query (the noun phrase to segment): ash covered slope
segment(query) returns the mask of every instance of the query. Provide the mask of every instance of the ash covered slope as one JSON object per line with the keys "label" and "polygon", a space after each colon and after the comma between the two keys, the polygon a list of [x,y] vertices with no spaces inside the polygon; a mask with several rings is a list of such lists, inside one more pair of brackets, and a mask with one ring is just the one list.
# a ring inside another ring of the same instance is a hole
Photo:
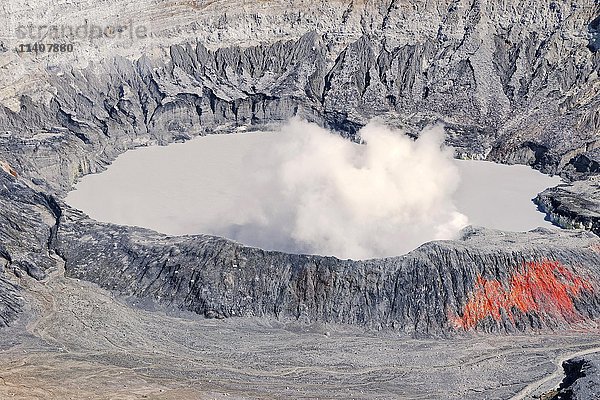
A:
{"label": "ash covered slope", "polygon": [[11,283],[10,275],[20,276],[26,274],[38,280],[46,278],[46,270],[56,267],[56,261],[50,256],[49,245],[52,236],[55,232],[55,226],[57,218],[55,204],[53,200],[38,192],[33,191],[21,180],[0,168],[0,266],[2,270],[0,277],[0,326],[7,325],[14,321],[23,306],[23,301],[17,285]]}
{"label": "ash covered slope", "polygon": [[[589,32],[600,6],[582,2],[509,1],[500,5],[475,0],[446,3],[378,2],[368,5],[351,2],[345,10],[336,2],[299,3],[278,15],[279,2],[269,2],[269,9],[260,6],[261,2],[249,3],[242,11],[232,2],[220,2],[187,11],[199,18],[192,28],[183,25],[181,34],[168,38],[175,43],[188,37],[186,44],[169,46],[161,59],[98,58],[85,68],[73,68],[57,60],[51,71],[41,71],[39,86],[20,102],[16,113],[7,107],[0,110],[0,127],[9,134],[0,136],[5,159],[27,176],[46,179],[54,189],[66,190],[79,175],[100,170],[118,154],[134,146],[150,143],[165,143],[221,127],[261,125],[282,121],[296,114],[351,135],[371,117],[377,116],[412,127],[443,119],[449,125],[449,141],[462,155],[532,165],[544,171],[576,176],[587,173],[568,163],[580,164],[592,156],[600,128],[599,53],[591,44]],[[41,66],[26,58],[18,67],[35,69]],[[155,22],[157,34],[172,35],[160,22]],[[251,47],[227,46],[242,41],[261,43]],[[18,61],[7,60],[7,69]],[[217,23],[214,15],[225,15]],[[138,44],[149,47],[152,40]],[[239,33],[249,29],[247,38]]]}
{"label": "ash covered slope", "polygon": [[364,325],[374,328],[390,328],[411,333],[438,334],[454,330],[519,331],[548,328],[564,328],[596,318],[600,313],[598,291],[600,256],[600,241],[595,235],[585,232],[565,233],[543,230],[520,234],[478,229],[467,230],[462,240],[429,243],[402,257],[363,261],[339,260],[332,257],[293,255],[250,248],[227,240],[208,236],[169,237],[144,230],[96,223],[77,211],[68,211],[60,221],[56,251],[66,260],[67,275],[94,282],[123,294],[151,298],[210,317],[257,316]]}
{"label": "ash covered slope", "polygon": [[[564,232],[541,230],[517,234],[479,229],[467,230],[461,240],[429,243],[402,257],[362,261],[341,260],[331,257],[293,255],[250,248],[225,239],[208,236],[169,237],[147,230],[99,223],[53,200],[9,174],[0,172],[7,201],[3,203],[3,215],[11,219],[3,227],[4,258],[8,267],[17,274],[27,273],[37,279],[45,278],[47,271],[55,270],[57,257],[64,259],[67,276],[88,280],[122,295],[145,298],[179,309],[189,310],[210,317],[256,316],[308,322],[346,323],[418,334],[445,334],[453,331],[476,330],[495,332],[514,332],[535,329],[562,329],[571,326],[584,326],[599,316],[600,238],[588,232]],[[8,323],[21,304],[17,301],[4,316]],[[18,299],[17,288],[11,285],[7,293],[13,302]]]}
{"label": "ash covered slope", "polygon": [[[587,29],[599,9],[585,2],[505,2],[501,6],[475,1],[459,2],[349,4],[345,9],[332,1],[291,6],[281,1],[270,5],[290,8],[279,15],[261,8],[262,1],[248,4],[249,9],[236,9],[236,2],[217,2],[198,11],[196,25],[182,27],[189,37],[196,35],[202,44],[171,33],[170,42],[185,42],[168,47],[163,58],[99,58],[86,68],[55,65],[53,71],[45,71],[37,93],[21,97],[16,111],[4,106],[0,112],[0,160],[9,161],[1,171],[5,190],[0,193],[2,225],[3,263],[41,279],[55,264],[55,251],[65,259],[67,275],[83,278],[121,293],[150,298],[210,316],[254,315],[359,324],[422,333],[440,333],[464,328],[495,331],[564,327],[598,317],[598,243],[592,234],[539,231],[521,234],[476,230],[460,241],[430,243],[403,257],[362,262],[265,252],[207,236],[170,238],[149,231],[96,223],[51,199],[66,192],[80,175],[100,171],[117,155],[135,146],[187,139],[193,135],[251,125],[260,128],[298,114],[350,136],[371,117],[379,116],[414,128],[438,119],[448,122],[451,143],[466,155],[534,165],[543,170],[576,175],[568,164],[577,154],[577,166],[595,144],[599,127],[598,52],[589,43]],[[14,286],[2,280],[10,306],[4,321],[10,321],[19,307]],[[240,25],[263,43],[250,47],[227,46],[240,41]],[[547,282],[542,291],[532,288],[534,282]],[[225,20],[210,19],[226,11]],[[277,41],[289,33],[295,38]]]}

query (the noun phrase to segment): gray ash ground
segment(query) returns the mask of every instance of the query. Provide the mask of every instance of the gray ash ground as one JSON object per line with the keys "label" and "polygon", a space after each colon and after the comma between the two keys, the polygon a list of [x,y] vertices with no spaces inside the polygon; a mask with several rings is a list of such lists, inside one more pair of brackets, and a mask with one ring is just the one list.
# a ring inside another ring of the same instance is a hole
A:
{"label": "gray ash ground", "polygon": [[[27,291],[26,299],[31,308],[31,317],[5,330],[0,340],[2,351],[0,398],[37,399],[143,399],[207,399],[300,398],[363,399],[434,398],[461,399],[510,398],[530,383],[544,378],[557,370],[556,359],[562,355],[600,346],[600,332],[570,332],[517,336],[478,335],[444,340],[411,338],[388,332],[365,331],[349,325],[286,323],[255,318],[236,318],[221,320],[208,320],[190,315],[175,315],[167,309],[148,311],[127,303],[93,284],[64,277],[61,265],[43,283],[24,276],[19,282]],[[547,384],[557,386],[562,376]]]}

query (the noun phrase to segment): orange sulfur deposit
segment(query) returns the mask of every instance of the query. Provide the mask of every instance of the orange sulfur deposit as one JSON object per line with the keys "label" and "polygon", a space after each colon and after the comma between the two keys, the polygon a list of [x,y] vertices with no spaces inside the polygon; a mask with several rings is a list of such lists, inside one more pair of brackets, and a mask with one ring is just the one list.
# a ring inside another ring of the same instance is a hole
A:
{"label": "orange sulfur deposit", "polygon": [[573,299],[583,290],[592,290],[589,282],[575,275],[559,262],[546,260],[539,262],[527,262],[504,284],[497,280],[488,280],[479,275],[474,288],[464,309],[461,317],[451,316],[450,320],[457,328],[470,329],[486,318],[490,317],[499,322],[504,314],[513,322],[516,310],[525,313],[533,311],[564,319],[569,322],[573,322],[582,318],[574,307]]}
{"label": "orange sulfur deposit", "polygon": [[1,168],[6,172],[12,175],[13,177],[18,178],[18,175],[16,171],[7,163],[3,161],[0,161],[0,168]]}

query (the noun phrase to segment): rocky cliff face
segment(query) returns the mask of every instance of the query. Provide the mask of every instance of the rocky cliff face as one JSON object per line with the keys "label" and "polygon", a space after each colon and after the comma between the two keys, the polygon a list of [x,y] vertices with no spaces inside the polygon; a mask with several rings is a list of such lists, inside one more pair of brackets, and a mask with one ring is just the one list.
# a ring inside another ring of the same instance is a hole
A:
{"label": "rocky cliff face", "polygon": [[585,181],[581,181],[550,188],[539,194],[535,200],[541,210],[545,212],[552,221],[557,225],[567,229],[586,229],[600,236],[600,183],[595,179]]}
{"label": "rocky cliff face", "polygon": [[[202,10],[200,22],[180,26],[185,35],[176,35],[158,20],[159,31],[165,33],[164,56],[100,57],[85,67],[58,64],[45,70],[37,93],[22,89],[17,107],[0,108],[0,158],[2,165],[0,255],[6,274],[19,270],[41,279],[54,266],[56,253],[64,258],[68,275],[92,281],[121,293],[148,297],[209,316],[252,315],[350,323],[421,333],[442,333],[458,330],[508,331],[563,327],[597,318],[598,240],[592,234],[541,231],[519,234],[474,230],[458,241],[430,243],[403,257],[360,262],[266,252],[208,236],[170,238],[147,231],[96,223],[57,201],[81,175],[100,171],[119,154],[136,146],[167,143],[217,131],[227,132],[241,126],[262,129],[297,115],[332,128],[349,138],[373,116],[415,132],[426,123],[445,121],[450,142],[462,156],[525,164],[573,178],[595,174],[594,155],[600,129],[599,54],[595,36],[599,6],[583,2],[489,2],[476,0],[417,2],[349,2],[344,8],[335,2],[293,5],[275,1],[268,12],[257,1],[241,11],[234,2],[211,5],[194,4]],[[2,277],[0,294],[9,301],[2,315],[6,324],[20,308],[15,286]],[[241,32],[247,33],[252,46],[240,47]],[[542,292],[534,288],[538,281],[550,282]]]}
{"label": "rocky cliff face", "polygon": [[55,204],[50,198],[41,193],[32,191],[25,183],[4,170],[0,170],[0,266],[2,270],[0,277],[0,326],[9,324],[15,319],[24,306],[19,286],[11,282],[11,277],[26,274],[38,280],[45,278],[47,269],[55,267],[55,260],[50,257],[49,248],[49,239],[55,228],[56,218],[54,214]]}
{"label": "rocky cliff face", "polygon": [[[224,239],[207,236],[169,237],[146,230],[98,223],[29,187],[9,174],[4,174],[6,195],[13,201],[20,199],[33,217],[15,227],[5,226],[6,237],[28,238],[32,250],[24,253],[20,242],[12,242],[7,248],[12,267],[22,269],[34,277],[43,278],[46,270],[54,267],[54,254],[64,259],[67,275],[95,282],[120,294],[148,298],[210,317],[254,316],[358,324],[378,329],[390,328],[409,333],[440,334],[466,330],[515,331],[584,325],[598,316],[598,274],[600,239],[591,233],[541,230],[522,234],[514,234],[476,229],[466,231],[462,240],[430,243],[404,256],[380,260],[354,261],[326,257],[294,255],[249,248]],[[14,208],[9,202],[5,209]]]}
{"label": "rocky cliff face", "polygon": [[[57,66],[44,74],[44,97],[37,93],[21,98],[18,113],[5,107],[0,112],[1,139],[8,161],[30,177],[43,178],[65,191],[80,174],[98,171],[123,150],[139,145],[185,139],[196,134],[238,126],[260,127],[299,115],[350,135],[375,115],[411,129],[439,120],[447,122],[450,143],[465,157],[486,158],[502,162],[530,164],[546,172],[578,176],[582,157],[592,159],[600,128],[600,102],[597,77],[600,61],[592,32],[599,9],[585,2],[507,2],[498,6],[475,0],[468,2],[434,2],[425,7],[416,3],[380,4],[379,9],[351,3],[345,13],[338,15],[323,2],[321,20],[314,14],[304,17],[301,5],[297,22],[289,21],[293,13],[284,13],[283,30],[294,25],[294,39],[278,40],[269,21],[251,22],[266,31],[263,43],[248,47],[205,48],[203,39],[214,46],[216,41],[207,27],[198,27],[196,42],[170,45],[164,58],[105,58],[81,69]],[[224,43],[234,42],[233,32],[249,15],[237,11],[217,28]]]}
{"label": "rocky cliff face", "polygon": [[126,295],[148,297],[210,317],[255,316],[365,325],[376,329],[389,328],[413,334],[446,334],[454,331],[477,330],[496,332],[514,332],[548,328],[556,329],[585,324],[598,316],[598,273],[600,240],[594,234],[582,232],[572,233],[543,230],[520,234],[511,234],[480,229],[467,230],[461,240],[429,243],[404,256],[386,259],[362,261],[341,260],[331,257],[293,255],[250,248],[224,239],[206,236],[188,237],[168,237],[139,229],[119,227],[93,222],[79,212],[68,211],[61,219],[56,250],[66,261],[66,269],[69,276],[92,281]]}
{"label": "rocky cliff face", "polygon": [[566,360],[562,365],[565,376],[558,389],[549,393],[547,400],[559,400],[563,399],[578,400],[592,399],[600,397],[600,383],[598,379],[600,360],[597,355],[593,354]]}
{"label": "rocky cliff face", "polygon": [[[193,311],[210,318],[253,316],[292,320],[357,324],[377,329],[388,328],[412,334],[444,335],[464,331],[513,332],[544,329],[563,329],[572,326],[584,327],[598,317],[598,266],[600,262],[600,239],[591,233],[542,230],[519,234],[481,229],[466,230],[461,240],[429,243],[404,256],[378,260],[356,261],[316,256],[294,255],[249,248],[225,239],[207,236],[170,237],[146,230],[99,223],[25,184],[5,172],[1,177],[6,201],[3,205],[2,257],[6,273],[27,274],[37,279],[44,279],[48,271],[55,269],[58,256],[65,261],[66,275],[94,282],[123,295],[145,298],[177,308]],[[9,323],[22,306],[18,299],[18,287],[2,279],[2,292],[7,300],[1,316]]]}

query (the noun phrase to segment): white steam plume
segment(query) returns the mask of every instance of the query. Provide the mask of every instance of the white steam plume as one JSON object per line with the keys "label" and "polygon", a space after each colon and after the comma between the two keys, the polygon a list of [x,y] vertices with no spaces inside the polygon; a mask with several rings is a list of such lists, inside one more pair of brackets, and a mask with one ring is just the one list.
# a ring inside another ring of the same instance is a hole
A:
{"label": "white steam plume", "polygon": [[276,140],[269,151],[247,159],[246,166],[256,177],[248,189],[250,193],[235,211],[237,222],[217,215],[211,223],[213,232],[250,244],[267,248],[359,259],[398,255],[410,250],[429,240],[453,238],[467,223],[467,218],[456,210],[452,198],[459,181],[458,171],[452,160],[452,150],[443,146],[443,127],[437,126],[422,131],[417,140],[412,140],[401,131],[390,129],[373,121],[358,132],[366,144],[358,145],[313,124],[294,119],[277,133],[284,136],[283,140]]}

